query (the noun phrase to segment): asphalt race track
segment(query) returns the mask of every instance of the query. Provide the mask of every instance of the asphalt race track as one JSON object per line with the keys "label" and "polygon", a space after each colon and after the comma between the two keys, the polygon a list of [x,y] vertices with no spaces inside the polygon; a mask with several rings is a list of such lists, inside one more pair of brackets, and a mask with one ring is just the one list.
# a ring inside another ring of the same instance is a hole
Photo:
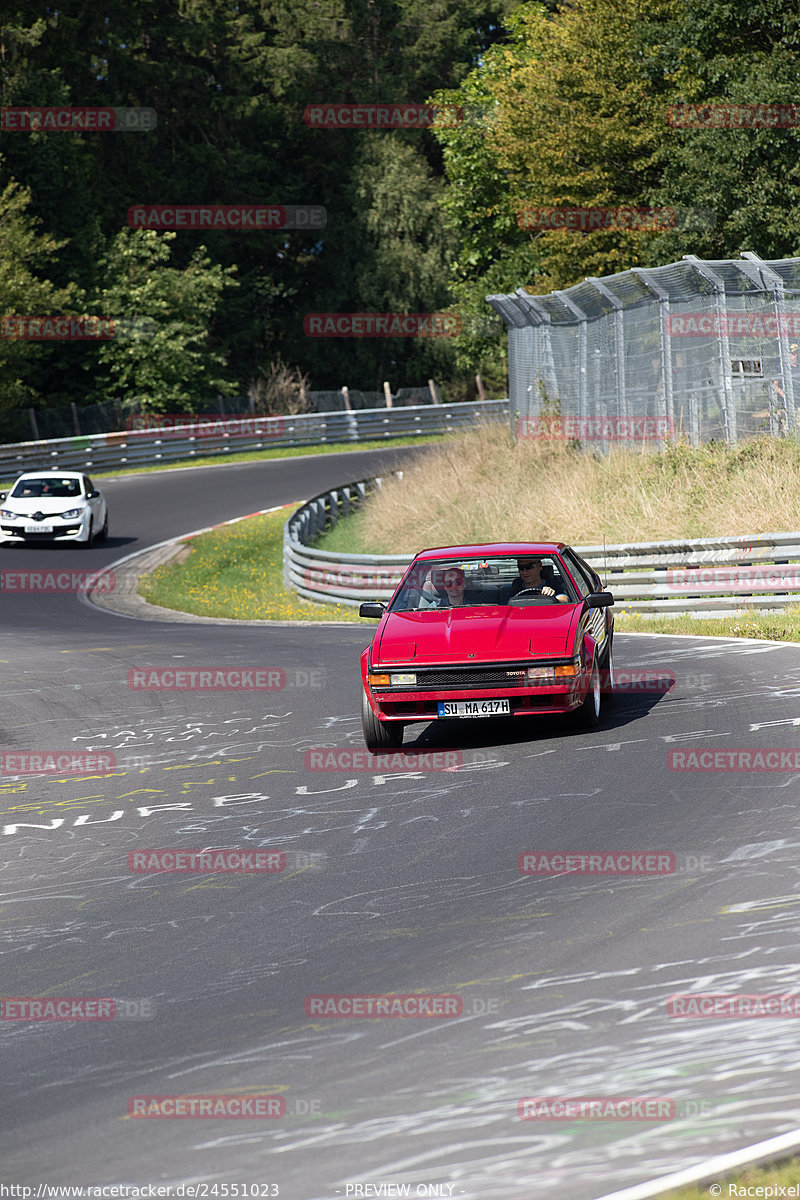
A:
{"label": "asphalt race track", "polygon": [[[411,727],[405,749],[461,751],[461,769],[420,773],[305,770],[305,751],[322,745],[362,750],[357,661],[375,626],[289,628],[138,622],[82,605],[74,596],[2,594],[2,753],[65,751],[114,755],[113,774],[0,776],[3,997],[110,997],[118,1001],[114,1020],[2,1020],[1,1175],[10,1184],[209,1184],[250,1184],[289,1200],[386,1195],[585,1200],[800,1126],[800,1019],[684,1019],[667,1016],[667,997],[682,992],[777,993],[799,992],[798,771],[701,772],[669,770],[666,755],[676,749],[795,748],[800,717],[800,646],[663,637],[616,637],[615,667],[673,671],[675,686],[615,697],[597,731],[575,732],[559,719],[512,725],[502,719]],[[166,538],[378,472],[408,452],[398,450],[210,468],[107,480],[112,536],[104,547],[0,547],[1,567],[99,567]],[[675,855],[675,871],[656,877],[519,874],[518,854],[536,851],[654,851]],[[264,874],[135,873],[127,868],[132,850],[213,848],[284,851],[286,870]],[[129,670],[159,667],[283,670],[287,686],[275,691],[132,691]],[[401,1019],[308,1017],[306,996],[389,994],[455,995],[459,1015]],[[136,1118],[127,1113],[132,1096],[281,1096],[286,1115],[271,1118]],[[650,1097],[675,1103],[657,1120],[521,1120],[517,1102],[535,1097]]]}

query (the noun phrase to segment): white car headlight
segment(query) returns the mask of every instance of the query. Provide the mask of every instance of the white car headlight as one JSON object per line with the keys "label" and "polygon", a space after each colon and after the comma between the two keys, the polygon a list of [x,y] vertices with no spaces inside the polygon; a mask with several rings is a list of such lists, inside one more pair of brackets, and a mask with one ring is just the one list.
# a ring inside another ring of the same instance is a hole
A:
{"label": "white car headlight", "polygon": [[61,517],[65,519],[78,519],[82,517],[86,510],[85,506],[78,508],[74,508],[62,513]]}
{"label": "white car headlight", "polygon": [[10,510],[4,509],[0,509],[0,519],[9,520],[13,520],[20,519],[18,515]]}

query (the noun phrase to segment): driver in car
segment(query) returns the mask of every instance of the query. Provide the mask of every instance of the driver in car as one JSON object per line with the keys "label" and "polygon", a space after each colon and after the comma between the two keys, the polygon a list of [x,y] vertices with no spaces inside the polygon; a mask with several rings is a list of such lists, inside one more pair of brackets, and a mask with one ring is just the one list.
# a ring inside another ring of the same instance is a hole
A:
{"label": "driver in car", "polygon": [[543,573],[542,559],[538,558],[519,558],[517,562],[518,576],[512,583],[508,599],[524,590],[538,590],[542,595],[554,597],[560,602],[568,602],[568,597],[562,593],[557,595],[555,590],[548,582]]}

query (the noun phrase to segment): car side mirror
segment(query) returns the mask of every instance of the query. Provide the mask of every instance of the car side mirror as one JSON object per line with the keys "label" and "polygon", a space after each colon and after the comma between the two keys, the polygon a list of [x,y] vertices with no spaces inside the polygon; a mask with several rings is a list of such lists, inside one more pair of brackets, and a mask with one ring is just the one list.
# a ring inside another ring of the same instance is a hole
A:
{"label": "car side mirror", "polygon": [[97,489],[92,489],[86,493],[86,498],[91,499],[99,497],[100,493]]}
{"label": "car side mirror", "polygon": [[360,603],[359,612],[359,616],[369,618],[375,618],[379,619],[384,615],[385,609],[385,605],[379,602],[371,601]]}
{"label": "car side mirror", "polygon": [[3,491],[1,492],[0,493],[0,501],[5,501],[7,498],[8,493],[4,491]]}
{"label": "car side mirror", "polygon": [[615,601],[612,592],[604,591],[597,593],[592,593],[586,596],[587,607],[592,608],[602,608],[614,605]]}

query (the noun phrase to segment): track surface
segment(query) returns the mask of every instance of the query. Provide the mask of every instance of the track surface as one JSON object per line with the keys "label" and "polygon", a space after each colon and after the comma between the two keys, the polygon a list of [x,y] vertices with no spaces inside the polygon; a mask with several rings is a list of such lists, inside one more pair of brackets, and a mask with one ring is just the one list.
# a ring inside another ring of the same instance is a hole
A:
{"label": "track surface", "polygon": [[[58,596],[2,596],[3,750],[100,750],[116,755],[117,773],[102,777],[0,777],[0,880],[3,996],[111,996],[150,1005],[150,1018],[95,1022],[2,1022],[1,1181],[22,1184],[273,1183],[287,1200],[325,1200],[355,1195],[452,1195],[497,1200],[534,1196],[584,1200],[800,1125],[800,1025],[794,1020],[675,1020],[666,1016],[665,999],[675,991],[784,992],[800,991],[797,774],[675,774],[665,766],[669,748],[794,747],[800,722],[800,649],[766,644],[617,636],[616,666],[672,669],[677,683],[667,694],[621,696],[595,732],[573,734],[561,721],[453,723],[409,729],[409,748],[462,748],[464,769],[421,776],[307,772],[303,752],[319,745],[360,747],[357,659],[373,628],[243,628],[135,623]],[[176,472],[106,481],[113,537],[103,549],[13,548],[0,550],[3,567],[99,566],[164,538],[387,469],[400,450]],[[269,876],[132,875],[126,854],[142,847],[284,849],[287,871]],[[516,855],[529,850],[657,850],[677,853],[678,872],[663,879],[519,875]],[[308,1020],[306,994],[456,992],[464,1000],[461,1018],[423,1020]],[[130,1095],[282,1094],[288,1114],[279,1120],[134,1120],[125,1116]],[[144,666],[282,667],[287,688],[277,693],[130,691],[127,671]],[[671,1097],[679,1116],[660,1122],[520,1121],[517,1100],[536,1095]]]}

